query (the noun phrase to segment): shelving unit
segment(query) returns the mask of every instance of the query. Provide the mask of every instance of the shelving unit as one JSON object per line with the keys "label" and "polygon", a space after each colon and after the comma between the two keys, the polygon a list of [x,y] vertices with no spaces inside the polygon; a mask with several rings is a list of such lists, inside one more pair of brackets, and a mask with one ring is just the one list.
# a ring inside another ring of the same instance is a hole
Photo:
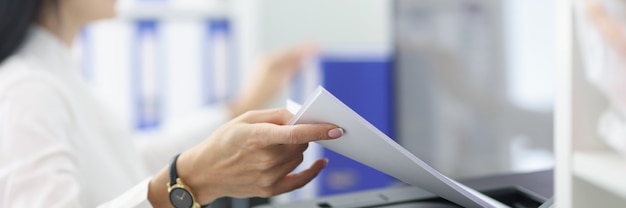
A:
{"label": "shelving unit", "polygon": [[626,199],[626,181],[624,175],[626,172],[626,161],[623,156],[607,151],[601,151],[597,152],[577,152],[573,154],[573,172],[574,176],[586,181],[593,185],[601,187],[621,197]]}
{"label": "shelving unit", "polygon": [[[80,50],[87,54],[89,62],[83,65],[93,76],[90,83],[94,91],[105,105],[110,107],[115,112],[120,112],[118,117],[127,119],[128,128],[137,128],[134,124],[135,105],[140,98],[133,94],[133,83],[137,83],[132,73],[136,70],[135,60],[140,59],[141,55],[136,55],[138,51],[144,49],[136,43],[141,41],[142,37],[138,36],[140,25],[146,22],[158,24],[158,40],[151,40],[152,45],[148,48],[158,56],[158,62],[149,65],[160,65],[157,70],[159,75],[159,92],[163,98],[159,106],[164,106],[159,109],[165,118],[178,117],[196,109],[205,104],[204,94],[202,90],[206,88],[200,78],[206,67],[204,60],[209,60],[209,50],[214,53],[215,42],[211,39],[215,34],[212,29],[213,19],[217,22],[227,21],[230,25],[236,15],[231,10],[233,4],[243,2],[238,0],[117,0],[117,18],[91,25],[85,29],[78,44]],[[241,199],[221,198],[213,203],[211,207],[216,208],[245,208],[263,203],[267,203],[267,199]],[[234,36],[239,34],[237,29],[228,30],[230,40],[237,41]],[[235,83],[239,81],[238,77],[231,78],[228,83]],[[147,130],[137,130],[138,132],[147,131],[149,135],[152,128]],[[233,53],[234,59],[238,59],[240,55]],[[234,43],[232,47],[245,44]],[[241,52],[238,48],[231,51]]]}
{"label": "shelving unit", "polygon": [[118,4],[118,17],[123,20],[136,20],[140,19],[163,20],[181,20],[194,21],[211,18],[221,18],[228,17],[230,14],[228,4],[222,1],[123,1]]}
{"label": "shelving unit", "polygon": [[[603,142],[603,138],[598,133],[598,122],[603,112],[609,108],[609,102],[605,94],[601,93],[596,86],[590,83],[586,69],[589,65],[584,63],[590,55],[606,56],[606,52],[601,51],[596,54],[589,53],[589,48],[581,38],[586,37],[580,31],[588,31],[593,28],[586,28],[580,17],[583,10],[577,9],[584,0],[559,0],[557,8],[559,43],[558,41],[559,63],[558,86],[556,110],[555,148],[557,163],[555,171],[555,193],[556,207],[623,207],[626,202],[626,156],[619,154],[610,148]],[[608,65],[598,64],[592,64],[593,67],[605,67]]]}

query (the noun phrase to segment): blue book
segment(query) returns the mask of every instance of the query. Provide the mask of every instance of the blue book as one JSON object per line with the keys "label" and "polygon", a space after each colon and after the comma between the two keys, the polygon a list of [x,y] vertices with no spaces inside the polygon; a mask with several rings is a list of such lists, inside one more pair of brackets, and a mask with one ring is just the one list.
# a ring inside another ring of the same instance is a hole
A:
{"label": "blue book", "polygon": [[131,44],[132,56],[131,63],[132,65],[131,80],[133,108],[135,125],[135,129],[146,130],[154,129],[158,127],[163,117],[163,103],[164,95],[162,87],[162,69],[163,63],[161,63],[159,58],[160,52],[158,45],[158,22],[149,20],[137,22],[135,40]]}
{"label": "blue book", "polygon": [[228,19],[220,18],[209,20],[206,25],[206,40],[202,50],[203,58],[201,59],[203,68],[202,75],[203,95],[205,104],[209,104],[226,101],[232,98],[238,90],[239,78],[238,70],[235,66],[233,46],[230,23]]}
{"label": "blue book", "polygon": [[[382,55],[381,57],[363,56],[356,55],[347,57],[341,56],[336,57],[330,56],[322,56],[320,63],[323,76],[323,86],[329,91],[373,125],[392,138],[394,129],[393,123],[394,119],[393,106],[394,106],[392,61],[389,55]],[[395,183],[395,179],[385,174],[324,148],[322,155],[331,161],[319,177],[319,195],[323,196],[387,187]]]}

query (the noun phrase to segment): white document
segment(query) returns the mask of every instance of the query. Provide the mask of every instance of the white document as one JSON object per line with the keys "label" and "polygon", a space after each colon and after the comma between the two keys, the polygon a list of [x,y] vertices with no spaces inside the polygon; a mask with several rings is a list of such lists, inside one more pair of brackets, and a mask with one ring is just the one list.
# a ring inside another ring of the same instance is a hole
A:
{"label": "white document", "polygon": [[297,112],[289,124],[331,123],[341,127],[346,131],[341,138],[333,140],[319,141],[317,143],[331,150],[385,173],[409,184],[419,187],[464,207],[508,207],[488,197],[447,177],[431,167],[398,144],[367,121],[322,87],[318,87]]}

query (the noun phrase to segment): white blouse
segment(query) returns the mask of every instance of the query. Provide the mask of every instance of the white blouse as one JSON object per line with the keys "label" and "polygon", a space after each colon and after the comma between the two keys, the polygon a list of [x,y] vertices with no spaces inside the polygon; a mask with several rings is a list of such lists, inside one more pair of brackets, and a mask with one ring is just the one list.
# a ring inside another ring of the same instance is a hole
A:
{"label": "white blouse", "polygon": [[204,110],[187,119],[183,123],[168,125],[177,127],[170,128],[157,138],[140,141],[132,138],[132,134],[107,114],[90,94],[66,46],[52,34],[40,27],[35,26],[31,30],[24,46],[14,55],[0,64],[0,207],[150,207],[147,197],[147,193],[150,176],[163,167],[167,166],[171,157],[189,148],[208,136],[215,128],[227,120],[227,112],[224,105]]}

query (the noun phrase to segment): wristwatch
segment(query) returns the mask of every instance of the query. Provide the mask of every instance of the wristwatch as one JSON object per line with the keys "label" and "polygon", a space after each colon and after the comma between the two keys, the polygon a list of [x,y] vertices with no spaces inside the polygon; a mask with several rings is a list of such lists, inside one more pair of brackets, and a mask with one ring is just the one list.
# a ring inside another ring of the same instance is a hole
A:
{"label": "wristwatch", "polygon": [[170,167],[170,182],[167,183],[167,186],[169,194],[169,198],[172,205],[176,208],[200,208],[207,207],[210,205],[205,205],[201,206],[195,199],[190,188],[184,184],[182,180],[178,176],[176,165],[176,162],[180,154],[173,157]]}

